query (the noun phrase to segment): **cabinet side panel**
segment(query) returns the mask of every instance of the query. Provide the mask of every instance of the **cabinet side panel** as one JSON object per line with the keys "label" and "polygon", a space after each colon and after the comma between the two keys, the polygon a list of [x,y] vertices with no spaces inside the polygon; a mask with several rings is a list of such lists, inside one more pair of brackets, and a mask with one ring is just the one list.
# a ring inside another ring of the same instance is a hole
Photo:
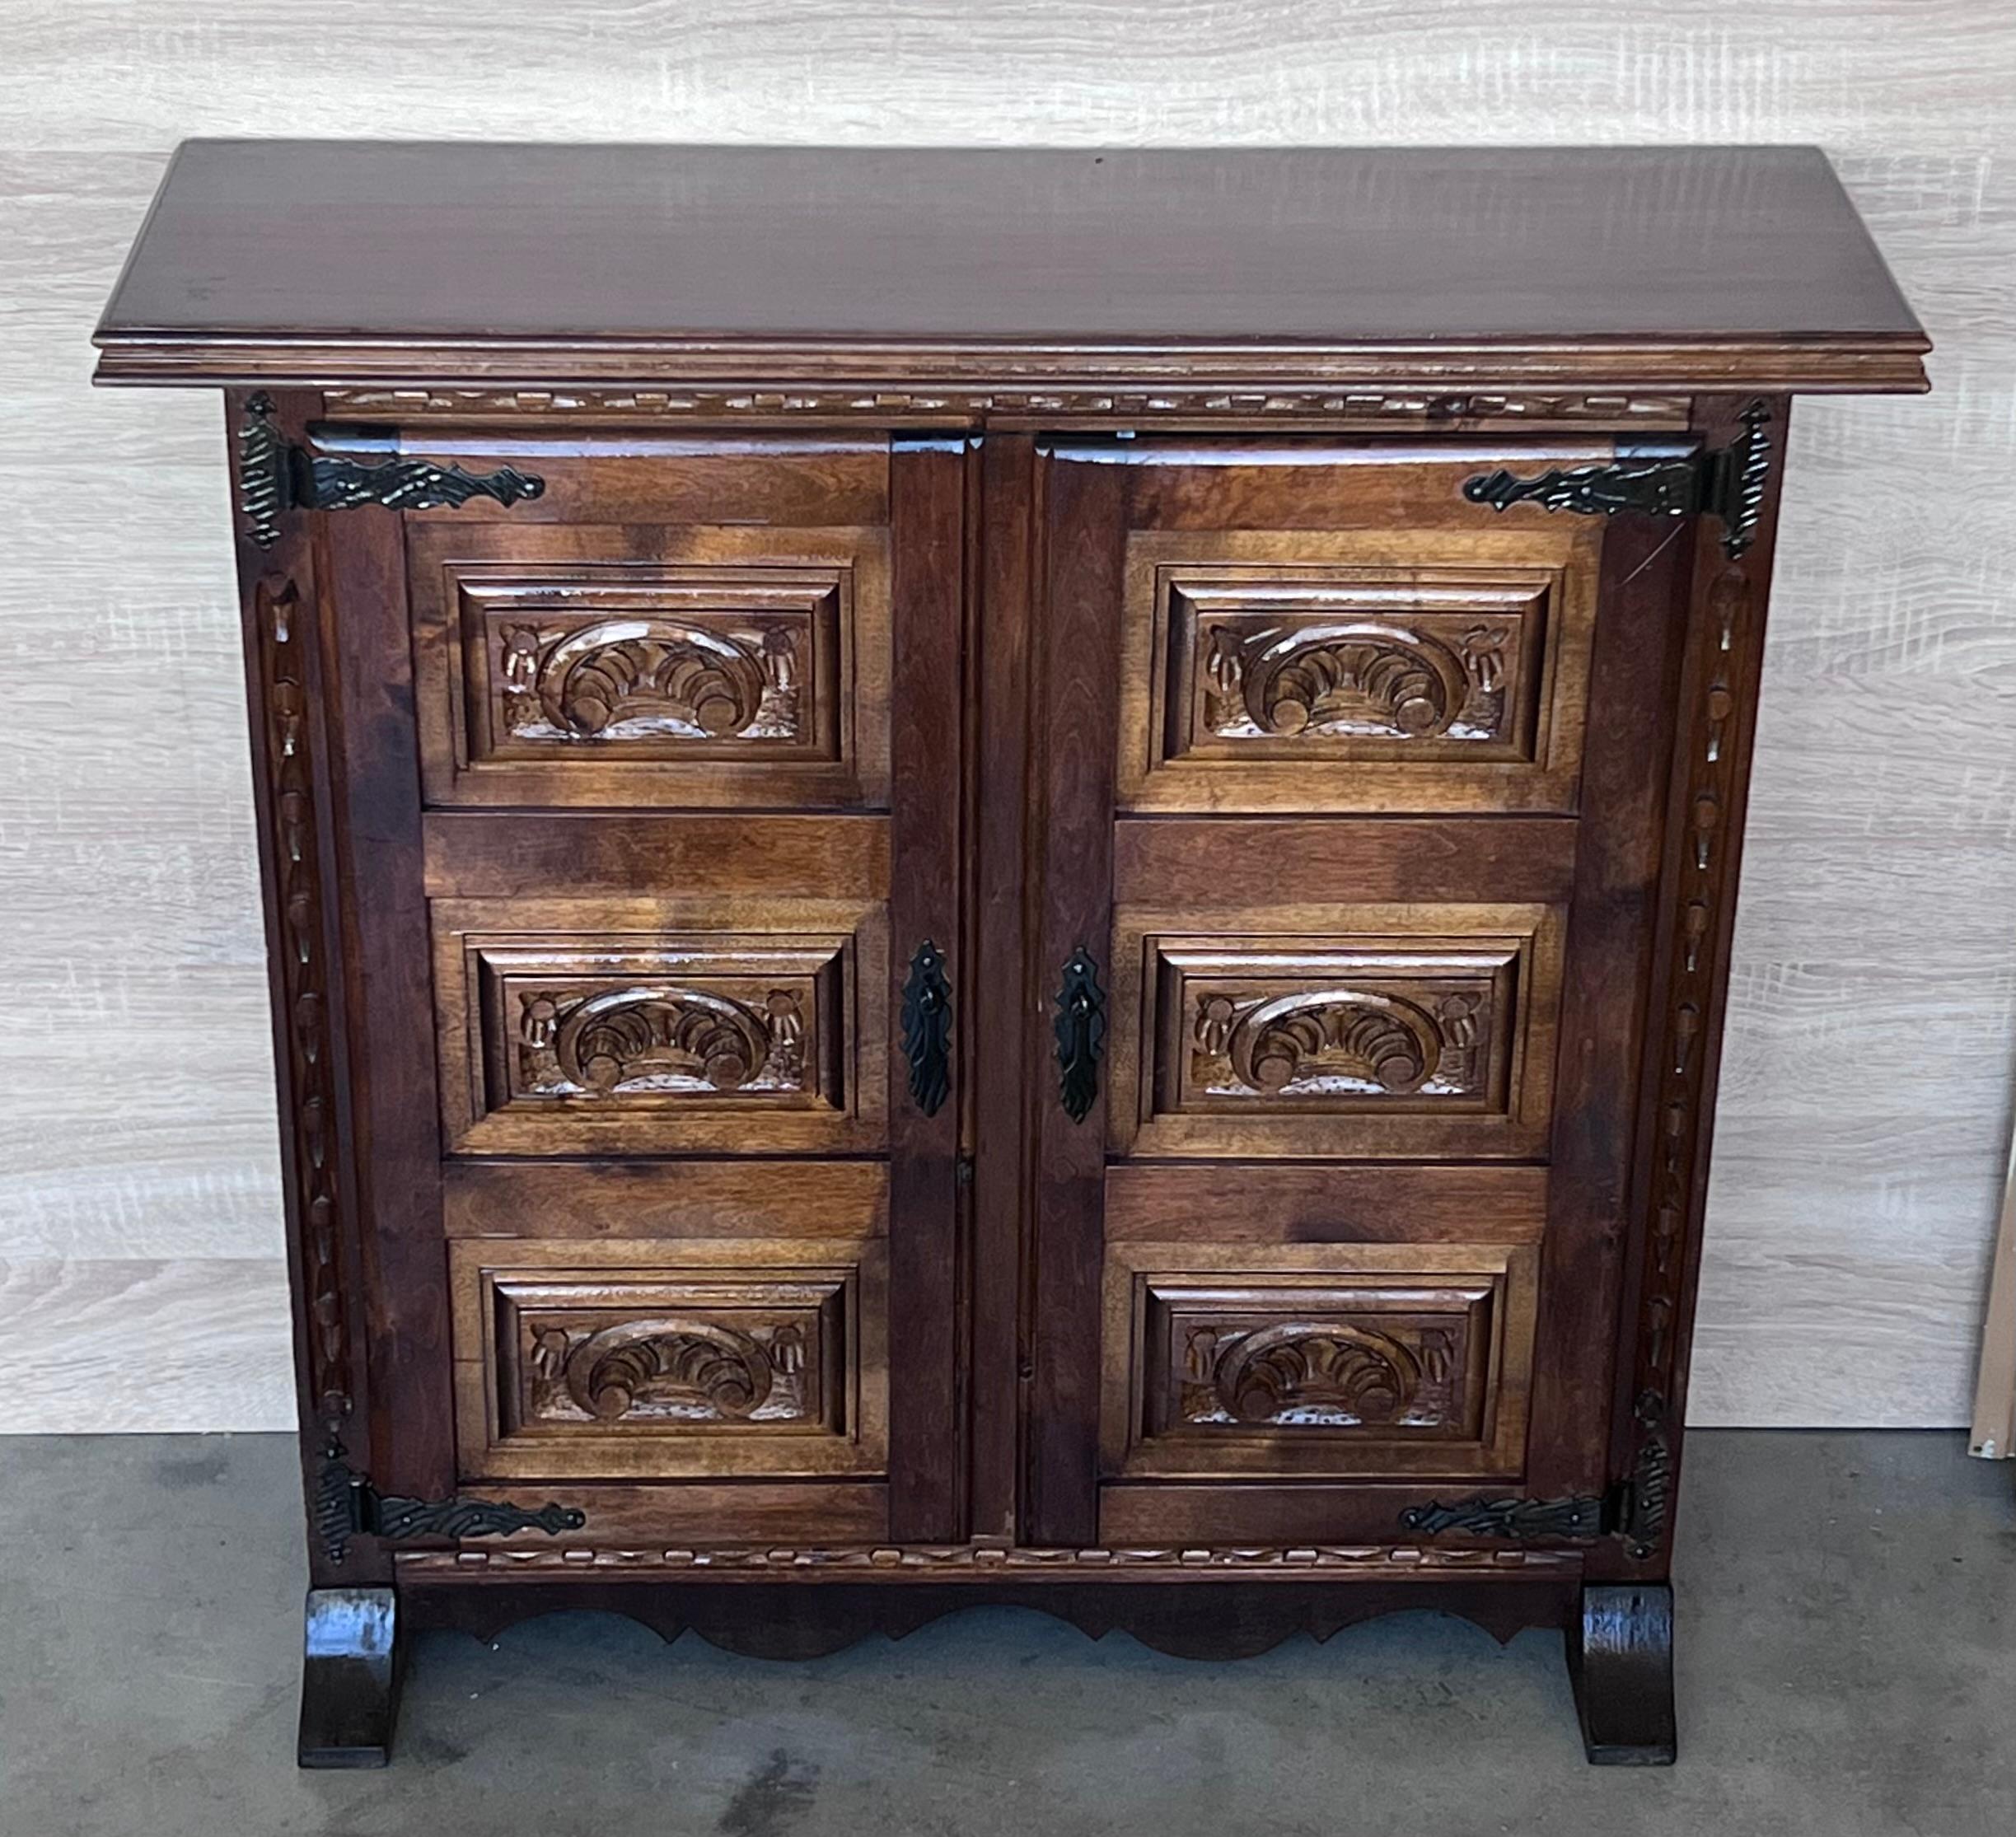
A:
{"label": "cabinet side panel", "polygon": [[1633,1239],[1625,1270],[1612,1427],[1612,1471],[1626,1483],[1621,1538],[1604,1542],[1591,1573],[1644,1582],[1668,1573],[1691,1341],[1738,881],[1789,403],[1785,398],[1705,398],[1696,404],[1696,428],[1710,446],[1728,446],[1744,437],[1748,417],[1765,444],[1746,479],[1753,533],[1738,556],[1725,552],[1726,523],[1710,518],[1693,525],[1691,578],[1671,767],[1632,1208]]}
{"label": "cabinet side panel", "polygon": [[403,522],[397,511],[365,507],[316,517],[318,570],[327,586],[321,654],[330,686],[336,853],[345,956],[349,975],[353,1149],[358,1182],[364,1306],[372,1376],[371,1480],[381,1492],[430,1498],[451,1492],[454,1478],[447,1255],[441,1219],[440,1147],[432,980],[428,953],[419,774]]}

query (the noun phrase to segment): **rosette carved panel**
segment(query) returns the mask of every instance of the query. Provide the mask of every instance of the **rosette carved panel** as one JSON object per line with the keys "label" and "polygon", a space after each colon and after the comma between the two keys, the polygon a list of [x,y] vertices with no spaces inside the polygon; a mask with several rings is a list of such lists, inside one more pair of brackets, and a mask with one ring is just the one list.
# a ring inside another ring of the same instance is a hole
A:
{"label": "rosette carved panel", "polygon": [[1131,1082],[1138,1102],[1117,1126],[1117,1138],[1135,1153],[1297,1152],[1355,1157],[1394,1152],[1502,1153],[1543,1120],[1551,1072],[1558,945],[1555,916],[1545,909],[1452,907],[1392,913],[1419,923],[1456,920],[1448,930],[1414,933],[1380,929],[1381,909],[1333,909],[1366,924],[1339,935],[1236,930],[1242,915],[1228,914],[1224,932],[1169,934],[1144,929],[1117,992],[1122,1042],[1115,1090]]}
{"label": "rosette carved panel", "polygon": [[471,1474],[486,1476],[798,1477],[877,1472],[885,1461],[885,1358],[879,1318],[884,1264],[879,1241],[806,1241],[760,1239],[578,1243],[532,1239],[456,1246],[457,1355],[464,1376],[457,1406],[463,1462]]}
{"label": "rosette carved panel", "polygon": [[1573,809],[1584,718],[1593,601],[1589,554],[1556,540],[1527,545],[1519,565],[1507,565],[1503,546],[1477,558],[1454,535],[1439,542],[1415,536],[1405,565],[1368,535],[1237,531],[1213,543],[1251,554],[1237,564],[1162,559],[1205,550],[1200,537],[1137,535],[1122,662],[1119,789],[1121,808],[1176,811]]}
{"label": "rosette carved panel", "polygon": [[592,755],[600,760],[822,760],[837,757],[836,661],[841,584],[839,575],[768,577],[770,571],[755,568],[712,578],[571,579],[469,573],[457,580],[470,686],[469,750],[472,760]]}
{"label": "rosette carved panel", "polygon": [[442,1097],[453,1146],[465,1152],[545,1153],[768,1152],[872,1145],[886,1110],[886,1075],[870,1049],[854,1001],[864,934],[880,963],[881,917],[863,914],[860,934],[706,931],[490,931],[480,922],[515,915],[509,902],[437,909]]}
{"label": "rosette carved panel", "polygon": [[1120,1243],[1108,1250],[1106,1468],[1111,1478],[1145,1480],[1275,1475],[1305,1477],[1380,1474],[1487,1475],[1515,1459],[1532,1339],[1532,1253],[1523,1246],[1424,1246],[1321,1243],[1296,1247]]}

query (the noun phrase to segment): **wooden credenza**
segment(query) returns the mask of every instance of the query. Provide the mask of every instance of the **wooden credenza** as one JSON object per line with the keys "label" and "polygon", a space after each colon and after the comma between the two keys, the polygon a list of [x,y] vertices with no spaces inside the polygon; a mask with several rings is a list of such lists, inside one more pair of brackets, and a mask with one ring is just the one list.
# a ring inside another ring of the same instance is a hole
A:
{"label": "wooden credenza", "polygon": [[1565,1629],[1592,1759],[1672,1758],[1669,1571],[1692,1296],[1774,526],[1791,393],[1922,389],[1925,339],[1822,157],[1808,149],[991,153],[194,142],[180,152],[99,332],[105,381],[221,385],[227,398],[295,1291],[310,1568],[302,1758],[319,1765],[384,1759],[401,1630],[592,1605],[759,1653],[809,1653],[978,1601],[1024,1602],[1186,1653],[1233,1655],[1406,1606]]}

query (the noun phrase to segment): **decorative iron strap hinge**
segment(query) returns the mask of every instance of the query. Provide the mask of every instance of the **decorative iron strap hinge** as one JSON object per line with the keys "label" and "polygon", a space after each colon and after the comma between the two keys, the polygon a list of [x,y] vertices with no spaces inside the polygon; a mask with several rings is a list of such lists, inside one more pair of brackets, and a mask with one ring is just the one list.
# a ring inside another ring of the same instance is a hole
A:
{"label": "decorative iron strap hinge", "polygon": [[1632,1557],[1642,1560],[1653,1553],[1664,1531],[1668,1464],[1663,1442],[1654,1437],[1642,1447],[1632,1475],[1612,1484],[1604,1493],[1547,1498],[1483,1495],[1448,1503],[1435,1500],[1401,1511],[1402,1528],[1429,1536],[1447,1531],[1507,1540],[1590,1540],[1613,1535],[1624,1540]]}
{"label": "decorative iron strap hinge", "polygon": [[263,549],[278,540],[281,517],[291,509],[325,511],[375,505],[404,510],[460,507],[480,496],[507,507],[543,495],[545,480],[506,466],[482,475],[424,460],[395,457],[370,464],[339,456],[312,455],[286,439],[274,423],[274,404],[263,391],[250,399],[246,418],[238,428],[239,507],[247,520],[247,536]]}
{"label": "decorative iron strap hinge", "polygon": [[1436,1501],[1405,1509],[1400,1517],[1404,1529],[1430,1536],[1446,1531],[1458,1531],[1474,1536],[1518,1540],[1541,1539],[1593,1539],[1609,1531],[1613,1497],[1590,1495],[1548,1498],[1481,1495],[1449,1503]]}
{"label": "decorative iron strap hinge", "polygon": [[1753,401],[1742,412],[1742,432],[1730,446],[1683,456],[1641,460],[1624,457],[1612,462],[1562,468],[1523,477],[1504,468],[1472,476],[1462,486],[1464,498],[1503,512],[1514,503],[1531,502],[1546,508],[1593,516],[1629,512],[1677,518],[1705,514],[1715,517],[1724,526],[1722,549],[1731,561],[1740,558],[1754,542],[1773,460],[1769,408],[1762,401]]}
{"label": "decorative iron strap hinge", "polygon": [[552,1535],[582,1527],[587,1519],[583,1511],[550,1503],[533,1511],[506,1503],[457,1497],[431,1501],[379,1493],[366,1476],[349,1465],[342,1442],[333,1436],[326,1447],[317,1480],[314,1527],[331,1563],[344,1562],[349,1538],[361,1535],[390,1540],[428,1537],[463,1538],[536,1530]]}

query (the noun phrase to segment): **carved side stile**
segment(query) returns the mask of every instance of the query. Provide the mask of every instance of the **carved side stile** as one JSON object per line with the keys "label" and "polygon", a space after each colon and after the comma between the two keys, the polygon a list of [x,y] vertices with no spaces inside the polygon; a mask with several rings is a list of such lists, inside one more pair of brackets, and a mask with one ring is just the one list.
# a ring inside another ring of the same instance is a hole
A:
{"label": "carved side stile", "polygon": [[[276,998],[283,1021],[285,1079],[283,1105],[297,1253],[306,1389],[314,1418],[317,1465],[309,1507],[317,1540],[330,1563],[343,1564],[358,1521],[365,1482],[349,1465],[344,1437],[356,1404],[345,1261],[348,1244],[333,1049],[332,983],[327,945],[308,667],[309,604],[291,574],[260,574],[252,587],[253,633],[263,724],[270,900],[278,915]],[[247,536],[259,548],[271,546],[255,525]],[[249,513],[253,510],[249,484],[242,495]]]}
{"label": "carved side stile", "polygon": [[1711,1126],[1715,1026],[1726,979],[1750,732],[1761,662],[1768,559],[1750,556],[1766,512],[1775,431],[1770,405],[1752,401],[1739,416],[1719,561],[1697,594],[1691,619],[1673,796],[1682,834],[1669,853],[1664,1003],[1649,1033],[1653,1089],[1649,1215],[1634,1306],[1634,1352],[1619,1531],[1632,1559],[1644,1562],[1657,1556],[1668,1533],[1672,1475],[1680,1428],[1685,1321],[1706,1180],[1706,1133]]}
{"label": "carved side stile", "polygon": [[343,1266],[343,1201],[337,1163],[336,1107],[331,1053],[330,988],[306,665],[303,598],[293,578],[267,577],[256,582],[254,601],[264,716],[274,900],[280,918],[280,997],[285,1014],[295,1199],[301,1235],[310,1393],[318,1415],[332,1436],[352,1410],[348,1320]]}

